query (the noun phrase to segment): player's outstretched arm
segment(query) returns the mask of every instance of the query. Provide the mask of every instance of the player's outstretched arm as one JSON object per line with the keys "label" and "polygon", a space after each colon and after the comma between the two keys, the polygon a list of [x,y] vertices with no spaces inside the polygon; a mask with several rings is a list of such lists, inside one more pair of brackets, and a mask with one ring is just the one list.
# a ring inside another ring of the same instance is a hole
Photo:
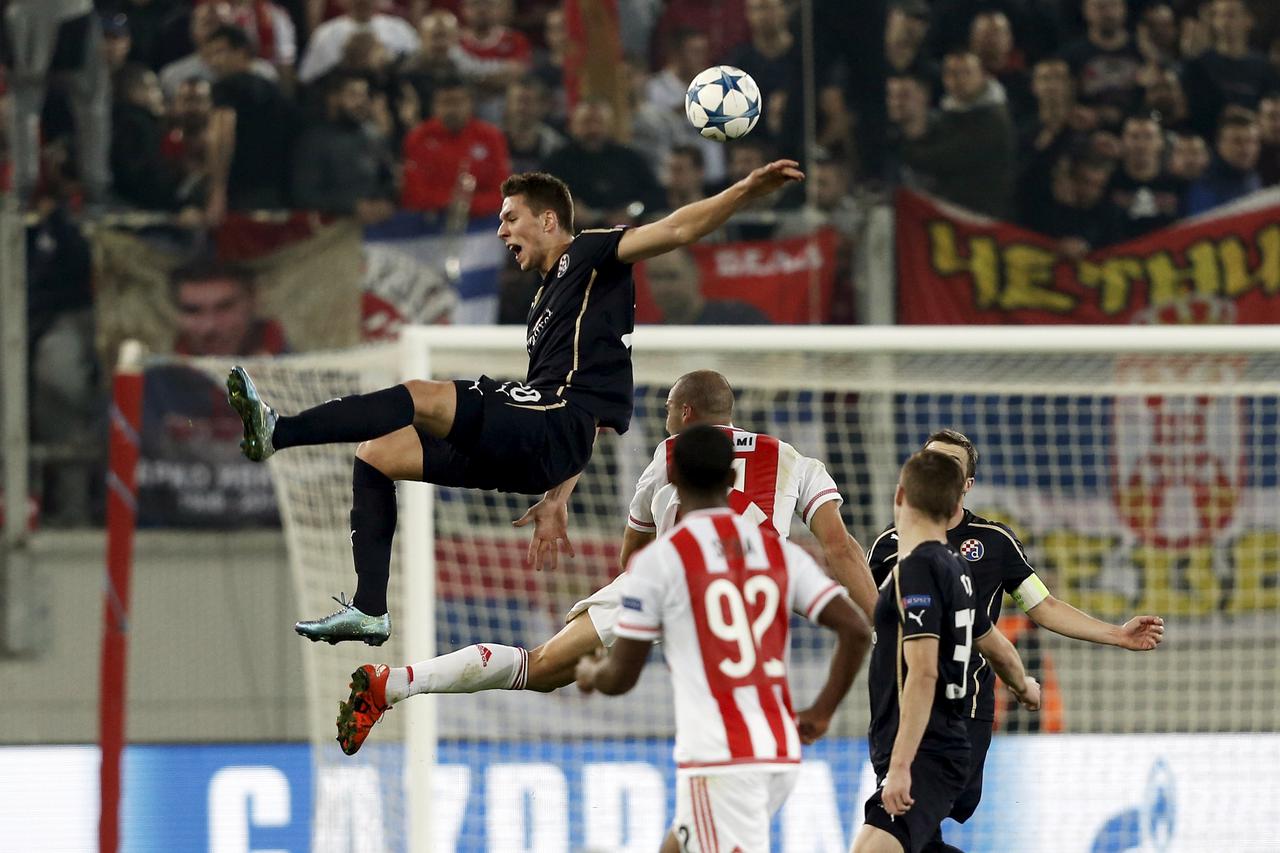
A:
{"label": "player's outstretched arm", "polygon": [[631,690],[637,682],[647,660],[652,643],[619,636],[605,657],[585,656],[579,660],[575,674],[575,680],[580,690],[586,693],[597,691],[606,695],[621,695]]}
{"label": "player's outstretched arm", "polygon": [[1040,690],[1037,680],[1027,674],[1017,650],[1003,634],[993,626],[985,634],[974,641],[979,651],[1021,704],[1029,710],[1036,711],[1040,706]]}
{"label": "player's outstretched arm", "polygon": [[931,636],[918,636],[903,643],[903,654],[907,667],[907,674],[899,700],[899,726],[892,748],[889,769],[882,790],[882,799],[887,812],[895,817],[906,813],[913,804],[910,769],[929,719],[934,698],[937,678],[938,639]]}
{"label": "player's outstretched arm", "polygon": [[837,633],[837,640],[826,683],[811,706],[797,713],[797,726],[803,744],[811,744],[825,734],[838,707],[849,691],[871,645],[871,629],[866,619],[852,604],[841,596],[835,596],[822,610],[818,617],[818,623]]}
{"label": "player's outstretched arm", "polygon": [[1098,619],[1053,596],[1049,595],[1033,607],[1027,610],[1027,614],[1038,626],[1070,638],[1137,651],[1152,651],[1164,640],[1164,619],[1153,615],[1142,615],[1134,617],[1123,625],[1115,625]]}
{"label": "player's outstretched arm", "polygon": [[714,196],[684,206],[658,221],[628,230],[621,237],[617,251],[618,260],[628,265],[695,242],[723,225],[733,214],[754,200],[774,192],[790,182],[804,180],[804,175],[794,160],[778,160],[756,169],[746,177]]}
{"label": "player's outstretched arm", "polygon": [[839,513],[839,502],[832,501],[822,505],[813,514],[808,525],[822,547],[827,566],[835,577],[845,588],[854,602],[868,619],[874,619],[874,609],[878,591],[872,577],[865,551],[857,541],[847,531]]}
{"label": "player's outstretched arm", "polygon": [[527,562],[537,571],[541,571],[545,559],[549,568],[555,570],[558,566],[559,551],[561,544],[569,556],[577,556],[567,534],[568,502],[571,494],[581,476],[580,472],[549,491],[519,519],[513,522],[513,526],[521,527],[534,523],[534,530],[527,554]]}

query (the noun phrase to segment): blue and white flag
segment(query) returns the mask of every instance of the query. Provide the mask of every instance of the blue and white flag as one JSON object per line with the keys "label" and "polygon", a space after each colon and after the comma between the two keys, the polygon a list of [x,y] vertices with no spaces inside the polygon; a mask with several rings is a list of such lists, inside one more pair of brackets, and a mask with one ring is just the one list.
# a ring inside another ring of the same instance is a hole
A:
{"label": "blue and white flag", "polygon": [[438,322],[450,292],[456,301],[452,311],[452,322],[456,324],[490,324],[496,322],[499,291],[498,274],[506,259],[503,243],[495,236],[499,222],[496,216],[471,218],[464,234],[445,233],[445,216],[420,212],[402,211],[384,222],[365,230],[366,270],[365,295],[399,308],[401,322],[412,324]]}

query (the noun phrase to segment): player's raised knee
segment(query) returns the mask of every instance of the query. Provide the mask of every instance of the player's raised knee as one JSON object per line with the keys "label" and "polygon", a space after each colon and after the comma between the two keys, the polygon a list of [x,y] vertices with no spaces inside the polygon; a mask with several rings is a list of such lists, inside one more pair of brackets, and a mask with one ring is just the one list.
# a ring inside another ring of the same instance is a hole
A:
{"label": "player's raised knee", "polygon": [[385,443],[377,439],[361,441],[356,448],[355,457],[376,468],[382,469],[378,462],[386,462]]}

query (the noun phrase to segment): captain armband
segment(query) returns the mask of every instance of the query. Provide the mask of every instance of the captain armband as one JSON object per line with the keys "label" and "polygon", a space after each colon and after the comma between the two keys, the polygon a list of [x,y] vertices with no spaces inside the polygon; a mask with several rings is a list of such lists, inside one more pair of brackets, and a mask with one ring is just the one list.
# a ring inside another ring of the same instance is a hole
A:
{"label": "captain armband", "polygon": [[1036,574],[1032,572],[1011,594],[1013,600],[1023,612],[1029,611],[1050,596],[1049,590]]}

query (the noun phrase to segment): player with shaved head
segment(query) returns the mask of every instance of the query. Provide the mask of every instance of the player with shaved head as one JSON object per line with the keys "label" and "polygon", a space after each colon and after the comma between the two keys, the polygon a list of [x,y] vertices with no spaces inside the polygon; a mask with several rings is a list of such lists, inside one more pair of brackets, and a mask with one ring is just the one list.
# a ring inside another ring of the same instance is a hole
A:
{"label": "player with shaved head", "polygon": [[[681,376],[672,387],[666,402],[668,439],[661,442],[638,482],[623,537],[618,567],[625,570],[635,554],[679,522],[682,506],[671,476],[675,437],[696,425],[712,425],[733,440],[733,480],[726,494],[727,505],[749,521],[786,539],[796,514],[808,525],[822,548],[829,572],[846,588],[859,608],[869,615],[876,593],[861,546],[847,532],[840,515],[842,496],[821,462],[801,455],[794,447],[770,435],[745,431],[733,425],[734,393],[726,377],[712,370],[699,370]],[[621,576],[570,609],[564,629],[532,650],[485,642],[406,667],[364,665],[353,674],[352,691],[339,716],[339,739],[347,753],[354,753],[385,710],[396,702],[418,693],[467,693],[497,689],[525,689],[546,692],[571,684],[578,659],[613,644],[622,601]],[[564,526],[568,493],[561,499],[543,501],[531,512],[539,532],[530,547],[536,557],[554,563],[561,545],[573,553]],[[802,730],[814,737],[822,736],[830,722],[819,707],[800,711]]]}

